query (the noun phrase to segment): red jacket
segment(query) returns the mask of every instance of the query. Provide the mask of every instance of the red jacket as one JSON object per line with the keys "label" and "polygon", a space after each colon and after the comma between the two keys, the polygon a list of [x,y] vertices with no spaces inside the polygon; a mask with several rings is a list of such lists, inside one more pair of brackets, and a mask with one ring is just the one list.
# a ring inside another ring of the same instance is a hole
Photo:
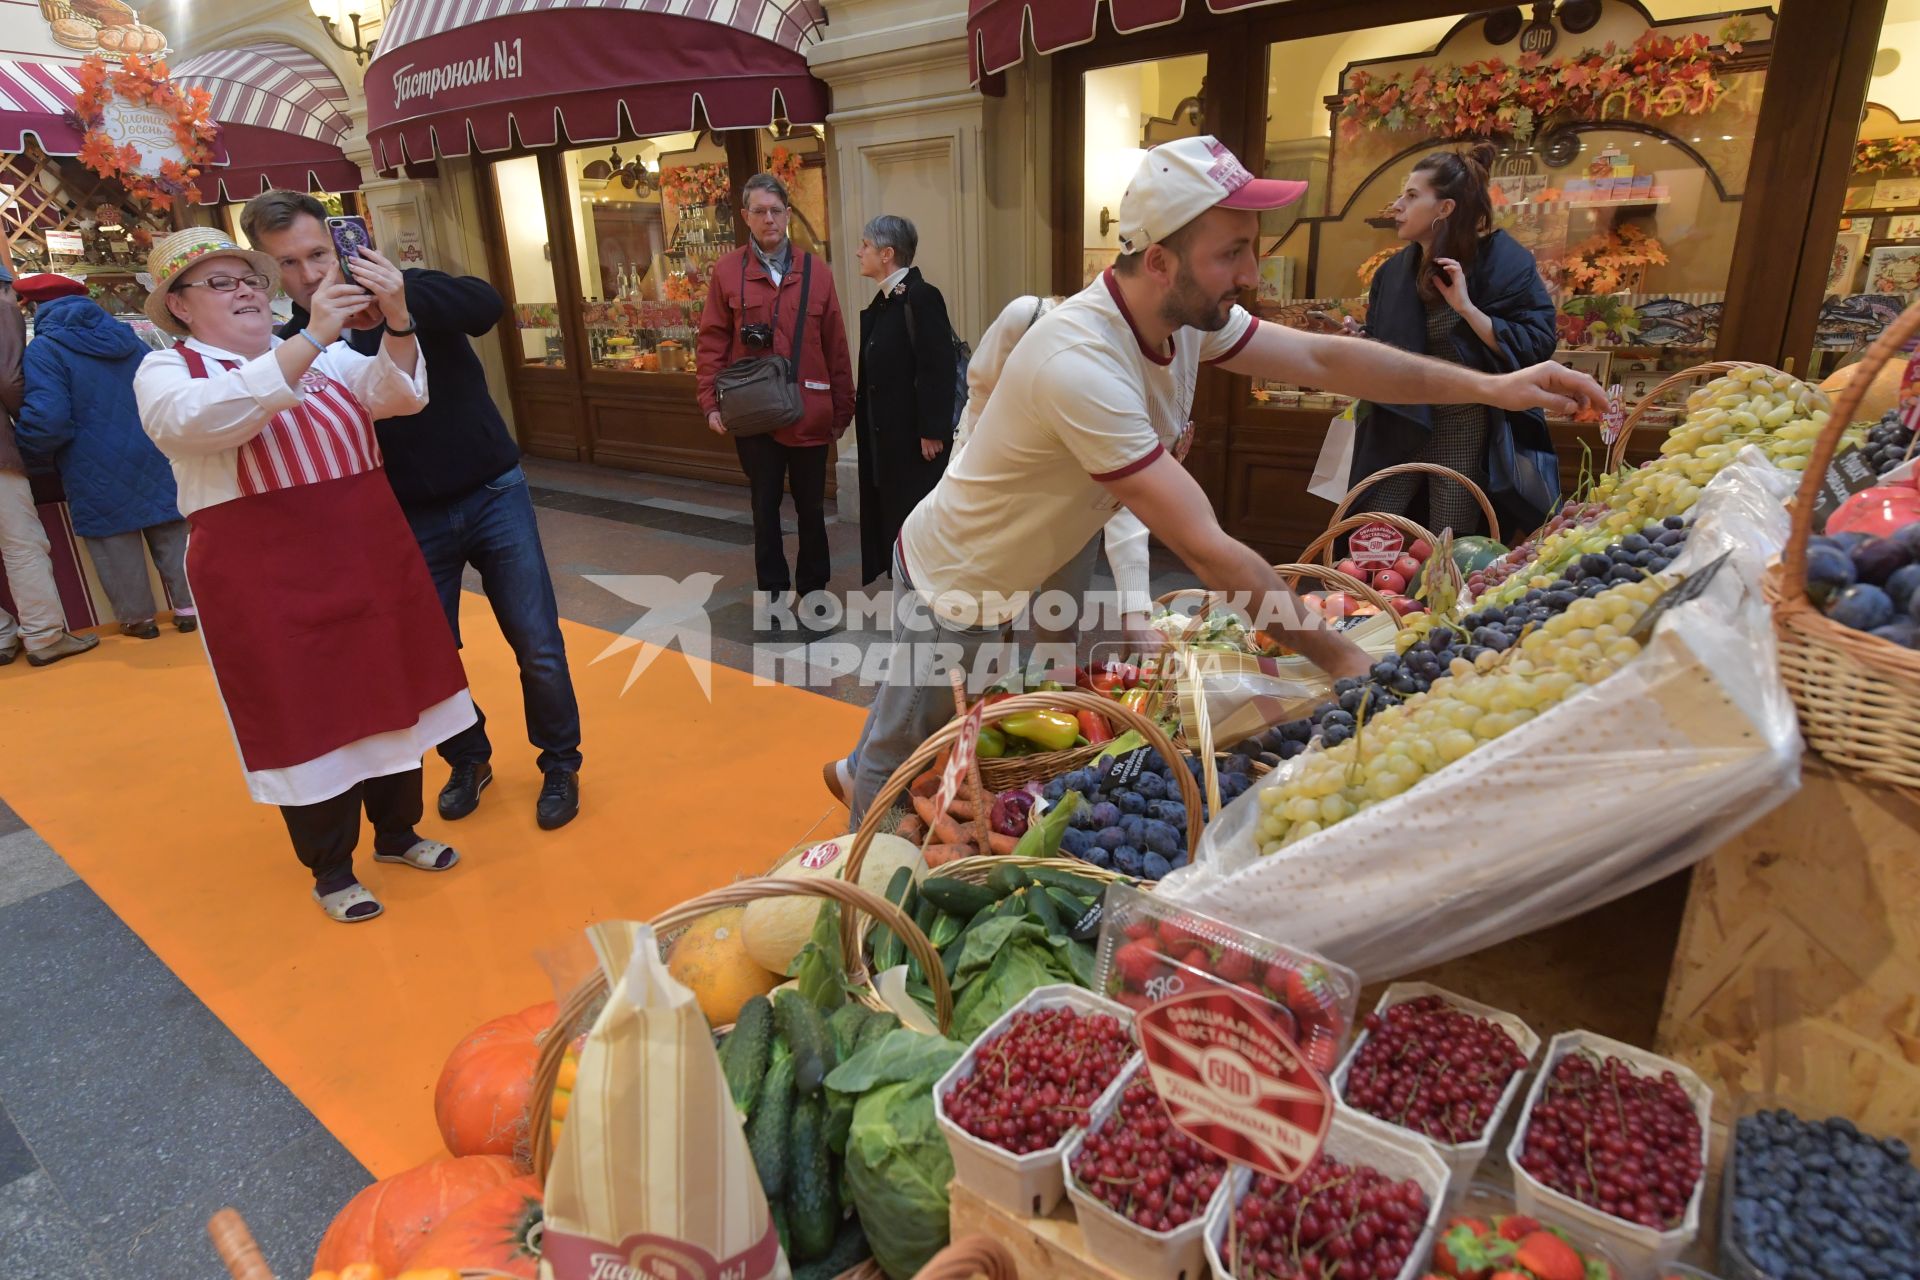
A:
{"label": "red jacket", "polygon": [[[744,348],[739,336],[743,324],[774,322],[774,353],[790,356],[799,303],[803,256],[813,256],[808,308],[799,371],[805,414],[800,422],[773,433],[774,440],[793,446],[823,445],[843,434],[854,416],[856,397],[846,333],[830,267],[825,260],[794,248],[792,266],[777,289],[749,245],[719,258],[711,272],[709,293],[701,321],[697,352],[699,399],[703,412],[710,414],[719,408],[713,382],[726,365],[767,353]],[[742,259],[746,260],[744,309],[741,301]],[[777,293],[778,318],[772,317]]]}

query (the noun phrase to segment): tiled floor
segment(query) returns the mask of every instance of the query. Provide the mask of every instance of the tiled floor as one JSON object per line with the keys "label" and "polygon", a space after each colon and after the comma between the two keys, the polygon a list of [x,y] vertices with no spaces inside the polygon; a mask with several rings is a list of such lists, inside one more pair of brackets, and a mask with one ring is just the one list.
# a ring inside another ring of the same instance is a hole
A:
{"label": "tiled floor", "polygon": [[[222,1203],[241,1209],[282,1279],[305,1276],[314,1246],[331,1215],[370,1175],[0,798],[0,1280],[199,1280],[223,1274],[205,1241],[204,1221]],[[563,616],[614,632],[626,632],[641,610],[589,579],[597,575],[720,575],[708,604],[715,662],[753,670],[751,526],[743,489],[529,461],[541,532]],[[830,523],[836,589],[854,588],[859,564],[858,527]],[[849,676],[819,685],[832,696],[863,704],[872,696]],[[1157,589],[1192,584],[1175,566],[1155,563]],[[216,906],[205,927],[221,927]]]}

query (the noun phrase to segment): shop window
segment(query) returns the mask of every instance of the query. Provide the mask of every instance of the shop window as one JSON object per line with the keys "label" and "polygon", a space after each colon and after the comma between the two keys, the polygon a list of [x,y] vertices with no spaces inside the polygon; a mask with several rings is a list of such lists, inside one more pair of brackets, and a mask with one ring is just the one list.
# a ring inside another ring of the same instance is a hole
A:
{"label": "shop window", "polygon": [[727,150],[712,135],[689,132],[569,151],[561,157],[573,213],[584,333],[589,360],[595,369],[642,373],[682,373],[692,371],[698,324],[714,262],[737,245]]}
{"label": "shop window", "polygon": [[[1533,251],[1556,308],[1562,361],[1620,385],[1629,402],[1671,372],[1710,359],[1718,334],[1764,79],[1764,57],[1729,55],[1726,40],[1760,41],[1771,33],[1765,14],[1680,16],[1667,4],[1657,33],[1677,39],[1696,34],[1712,44],[1713,105],[1698,111],[1681,89],[1648,111],[1615,99],[1595,116],[1569,109],[1534,119],[1520,108],[1516,83],[1502,84],[1494,98],[1473,99],[1478,115],[1463,128],[1456,108],[1440,109],[1434,95],[1467,66],[1499,57],[1517,81],[1516,47],[1490,44],[1485,22],[1442,18],[1277,44],[1269,47],[1265,173],[1311,184],[1303,202],[1264,217],[1259,308],[1266,319],[1325,332],[1366,319],[1367,287],[1379,266],[1403,246],[1390,210],[1415,162],[1433,150],[1462,148],[1461,134],[1491,135],[1499,150],[1492,178],[1495,224]],[[1608,45],[1627,50],[1649,30],[1645,19],[1625,5],[1608,7],[1598,28],[1562,37],[1539,71]],[[1270,406],[1337,410],[1345,401],[1312,388],[1255,382],[1254,400]]]}
{"label": "shop window", "polygon": [[519,334],[522,357],[527,364],[565,367],[564,343],[542,184],[537,156],[523,156],[496,162],[493,169],[514,307],[514,321]]}
{"label": "shop window", "polygon": [[1920,0],[1889,0],[1867,94],[1869,101],[1858,132],[1854,160],[1816,327],[1809,369],[1820,377],[1857,360],[1865,349],[1920,292]]}
{"label": "shop window", "polygon": [[761,131],[758,137],[758,163],[760,168],[779,177],[790,193],[793,212],[789,222],[789,237],[801,249],[831,260],[829,239],[830,229],[825,147],[818,128],[810,126],[790,126],[778,132]]}
{"label": "shop window", "polygon": [[1103,67],[1084,74],[1084,154],[1082,283],[1093,281],[1118,256],[1117,219],[1121,198],[1146,149],[1156,144],[1205,132],[1207,58],[1202,54]]}

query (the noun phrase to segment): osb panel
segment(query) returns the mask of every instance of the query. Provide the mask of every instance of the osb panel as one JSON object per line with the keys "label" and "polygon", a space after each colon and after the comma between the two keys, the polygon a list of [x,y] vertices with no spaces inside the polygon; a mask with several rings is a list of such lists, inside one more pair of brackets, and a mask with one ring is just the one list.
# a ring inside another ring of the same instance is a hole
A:
{"label": "osb panel", "polygon": [[1660,1023],[1659,1049],[1687,1063],[1729,1095],[1775,1094],[1811,1115],[1844,1114],[1871,1131],[1920,1141],[1920,802],[1891,788],[1860,786],[1810,758],[1800,794],[1697,867]]}

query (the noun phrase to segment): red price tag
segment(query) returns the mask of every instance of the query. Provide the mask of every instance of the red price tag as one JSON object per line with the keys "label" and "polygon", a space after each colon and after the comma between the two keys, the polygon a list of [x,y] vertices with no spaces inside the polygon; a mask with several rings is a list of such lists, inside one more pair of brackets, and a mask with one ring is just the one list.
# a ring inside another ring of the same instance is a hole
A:
{"label": "red price tag", "polygon": [[1334,1098],[1326,1081],[1310,1067],[1267,1003],[1238,988],[1207,981],[1159,1001],[1138,1013],[1137,1023],[1150,1075],[1176,1126],[1194,1140],[1230,1161],[1246,1164],[1286,1181],[1295,1180],[1321,1149],[1333,1116]]}
{"label": "red price tag", "polygon": [[1370,523],[1355,530],[1349,538],[1349,558],[1364,568],[1373,569],[1389,569],[1400,555],[1405,545],[1404,535],[1393,526],[1382,523]]}

